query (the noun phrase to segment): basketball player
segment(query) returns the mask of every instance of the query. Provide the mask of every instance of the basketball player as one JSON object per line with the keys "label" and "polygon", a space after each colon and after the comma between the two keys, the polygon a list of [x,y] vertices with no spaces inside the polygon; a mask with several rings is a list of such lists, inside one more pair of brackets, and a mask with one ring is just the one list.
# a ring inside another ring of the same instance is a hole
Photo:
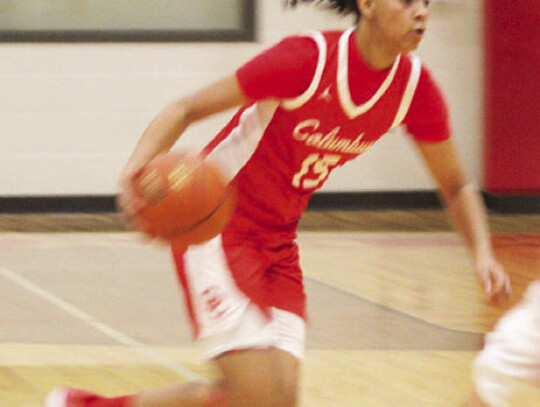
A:
{"label": "basketball player", "polygon": [[[182,284],[195,335],[223,373],[223,383],[191,383],[167,389],[111,399],[71,389],[59,389],[50,394],[46,407],[292,407],[297,405],[300,364],[304,354],[306,305],[297,247],[295,240],[297,223],[313,192],[322,186],[331,171],[364,153],[382,136],[396,126],[403,124],[415,142],[458,228],[462,232],[474,259],[475,271],[489,302],[501,300],[508,294],[509,284],[507,276],[493,255],[484,209],[479,194],[463,173],[452,142],[446,103],[430,72],[410,52],[417,48],[425,32],[428,15],[428,0],[329,0],[331,6],[341,12],[358,16],[356,27],[342,32],[317,32],[287,38],[249,61],[234,73],[166,107],[145,130],[123,172],[123,188],[119,200],[123,213],[141,230],[152,236],[152,229],[137,218],[138,203],[131,192],[133,174],[156,155],[169,150],[191,123],[230,108],[240,107],[229,123],[204,150],[207,158],[218,164],[239,190],[236,213],[223,233],[205,244],[184,249],[172,247],[177,271]],[[287,1],[292,7],[299,1]]]}
{"label": "basketball player", "polygon": [[540,279],[530,284],[521,302],[503,316],[492,332],[487,335],[485,347],[478,355],[473,366],[473,378],[475,389],[469,401],[464,407],[508,407],[513,392],[520,381],[540,387]]}

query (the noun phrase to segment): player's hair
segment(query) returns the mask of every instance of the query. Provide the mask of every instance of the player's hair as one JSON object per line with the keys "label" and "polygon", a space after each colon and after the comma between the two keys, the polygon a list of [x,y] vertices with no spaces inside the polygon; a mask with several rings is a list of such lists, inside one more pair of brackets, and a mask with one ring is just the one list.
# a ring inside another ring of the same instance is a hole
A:
{"label": "player's hair", "polygon": [[361,18],[361,13],[356,0],[285,0],[285,6],[294,7],[300,3],[319,3],[327,6],[331,9],[335,10],[339,13],[344,15],[353,14],[356,18],[357,21]]}

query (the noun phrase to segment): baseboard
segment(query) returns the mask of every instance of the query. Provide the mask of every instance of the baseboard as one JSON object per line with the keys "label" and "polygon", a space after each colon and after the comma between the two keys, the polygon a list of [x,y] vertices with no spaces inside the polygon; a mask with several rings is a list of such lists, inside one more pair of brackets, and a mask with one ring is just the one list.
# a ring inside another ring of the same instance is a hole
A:
{"label": "baseboard", "polygon": [[501,195],[488,192],[483,192],[483,196],[487,207],[494,212],[500,213],[517,214],[540,214],[540,194],[518,195]]}
{"label": "baseboard", "polygon": [[328,193],[317,193],[312,196],[308,206],[308,210],[395,210],[418,209],[441,209],[441,204],[437,194],[433,191],[385,191],[383,192],[350,192]]}
{"label": "baseboard", "polygon": [[111,213],[116,212],[115,196],[109,195],[72,195],[68,196],[30,196],[0,197],[0,213],[9,214],[40,213]]}
{"label": "baseboard", "polygon": [[[441,209],[441,203],[435,191],[382,191],[380,192],[344,192],[330,193],[322,192],[314,194],[309,203],[307,210],[390,210]],[[49,213],[116,213],[115,195],[77,195],[75,196],[30,196],[0,197],[0,214]],[[522,196],[508,195],[502,196],[484,192],[483,194],[488,210],[499,213],[518,214],[540,213],[540,195],[532,195]]]}
{"label": "baseboard", "polygon": [[[441,209],[442,207],[440,199],[435,191],[383,191],[381,192],[370,192],[320,193],[314,194],[309,203],[308,210],[388,210]],[[487,208],[490,212],[504,214],[540,214],[540,195],[498,195],[483,191],[482,195]]]}

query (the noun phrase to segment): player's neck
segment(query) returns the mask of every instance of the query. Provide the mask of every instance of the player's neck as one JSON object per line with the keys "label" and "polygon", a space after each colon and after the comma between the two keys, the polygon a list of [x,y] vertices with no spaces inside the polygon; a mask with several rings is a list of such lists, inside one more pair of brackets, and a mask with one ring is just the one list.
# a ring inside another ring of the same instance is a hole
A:
{"label": "player's neck", "polygon": [[363,60],[367,65],[376,70],[382,70],[390,68],[399,54],[399,50],[395,49],[394,47],[390,47],[385,44],[384,40],[366,26],[360,24],[356,31],[355,40],[356,46],[358,47]]}

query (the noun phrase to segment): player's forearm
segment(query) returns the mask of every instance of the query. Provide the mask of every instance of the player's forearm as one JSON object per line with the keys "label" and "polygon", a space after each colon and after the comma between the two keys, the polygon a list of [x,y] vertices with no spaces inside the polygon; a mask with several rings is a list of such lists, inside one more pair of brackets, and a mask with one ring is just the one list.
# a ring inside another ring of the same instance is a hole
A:
{"label": "player's forearm", "polygon": [[476,257],[487,254],[491,255],[492,249],[488,223],[484,204],[480,195],[472,183],[468,183],[463,186],[451,196],[445,197],[446,204],[450,215],[456,228],[460,231],[471,251]]}
{"label": "player's forearm", "polygon": [[161,152],[168,151],[191,123],[212,115],[248,102],[247,98],[241,89],[235,74],[231,74],[169,105],[158,114],[145,131],[139,141],[125,169],[127,173],[136,169]]}
{"label": "player's forearm", "polygon": [[128,172],[132,169],[136,169],[157,155],[170,149],[189,125],[191,121],[189,117],[189,110],[186,103],[180,101],[169,105],[160,112],[149,125],[144,132],[138,142],[126,166]]}

